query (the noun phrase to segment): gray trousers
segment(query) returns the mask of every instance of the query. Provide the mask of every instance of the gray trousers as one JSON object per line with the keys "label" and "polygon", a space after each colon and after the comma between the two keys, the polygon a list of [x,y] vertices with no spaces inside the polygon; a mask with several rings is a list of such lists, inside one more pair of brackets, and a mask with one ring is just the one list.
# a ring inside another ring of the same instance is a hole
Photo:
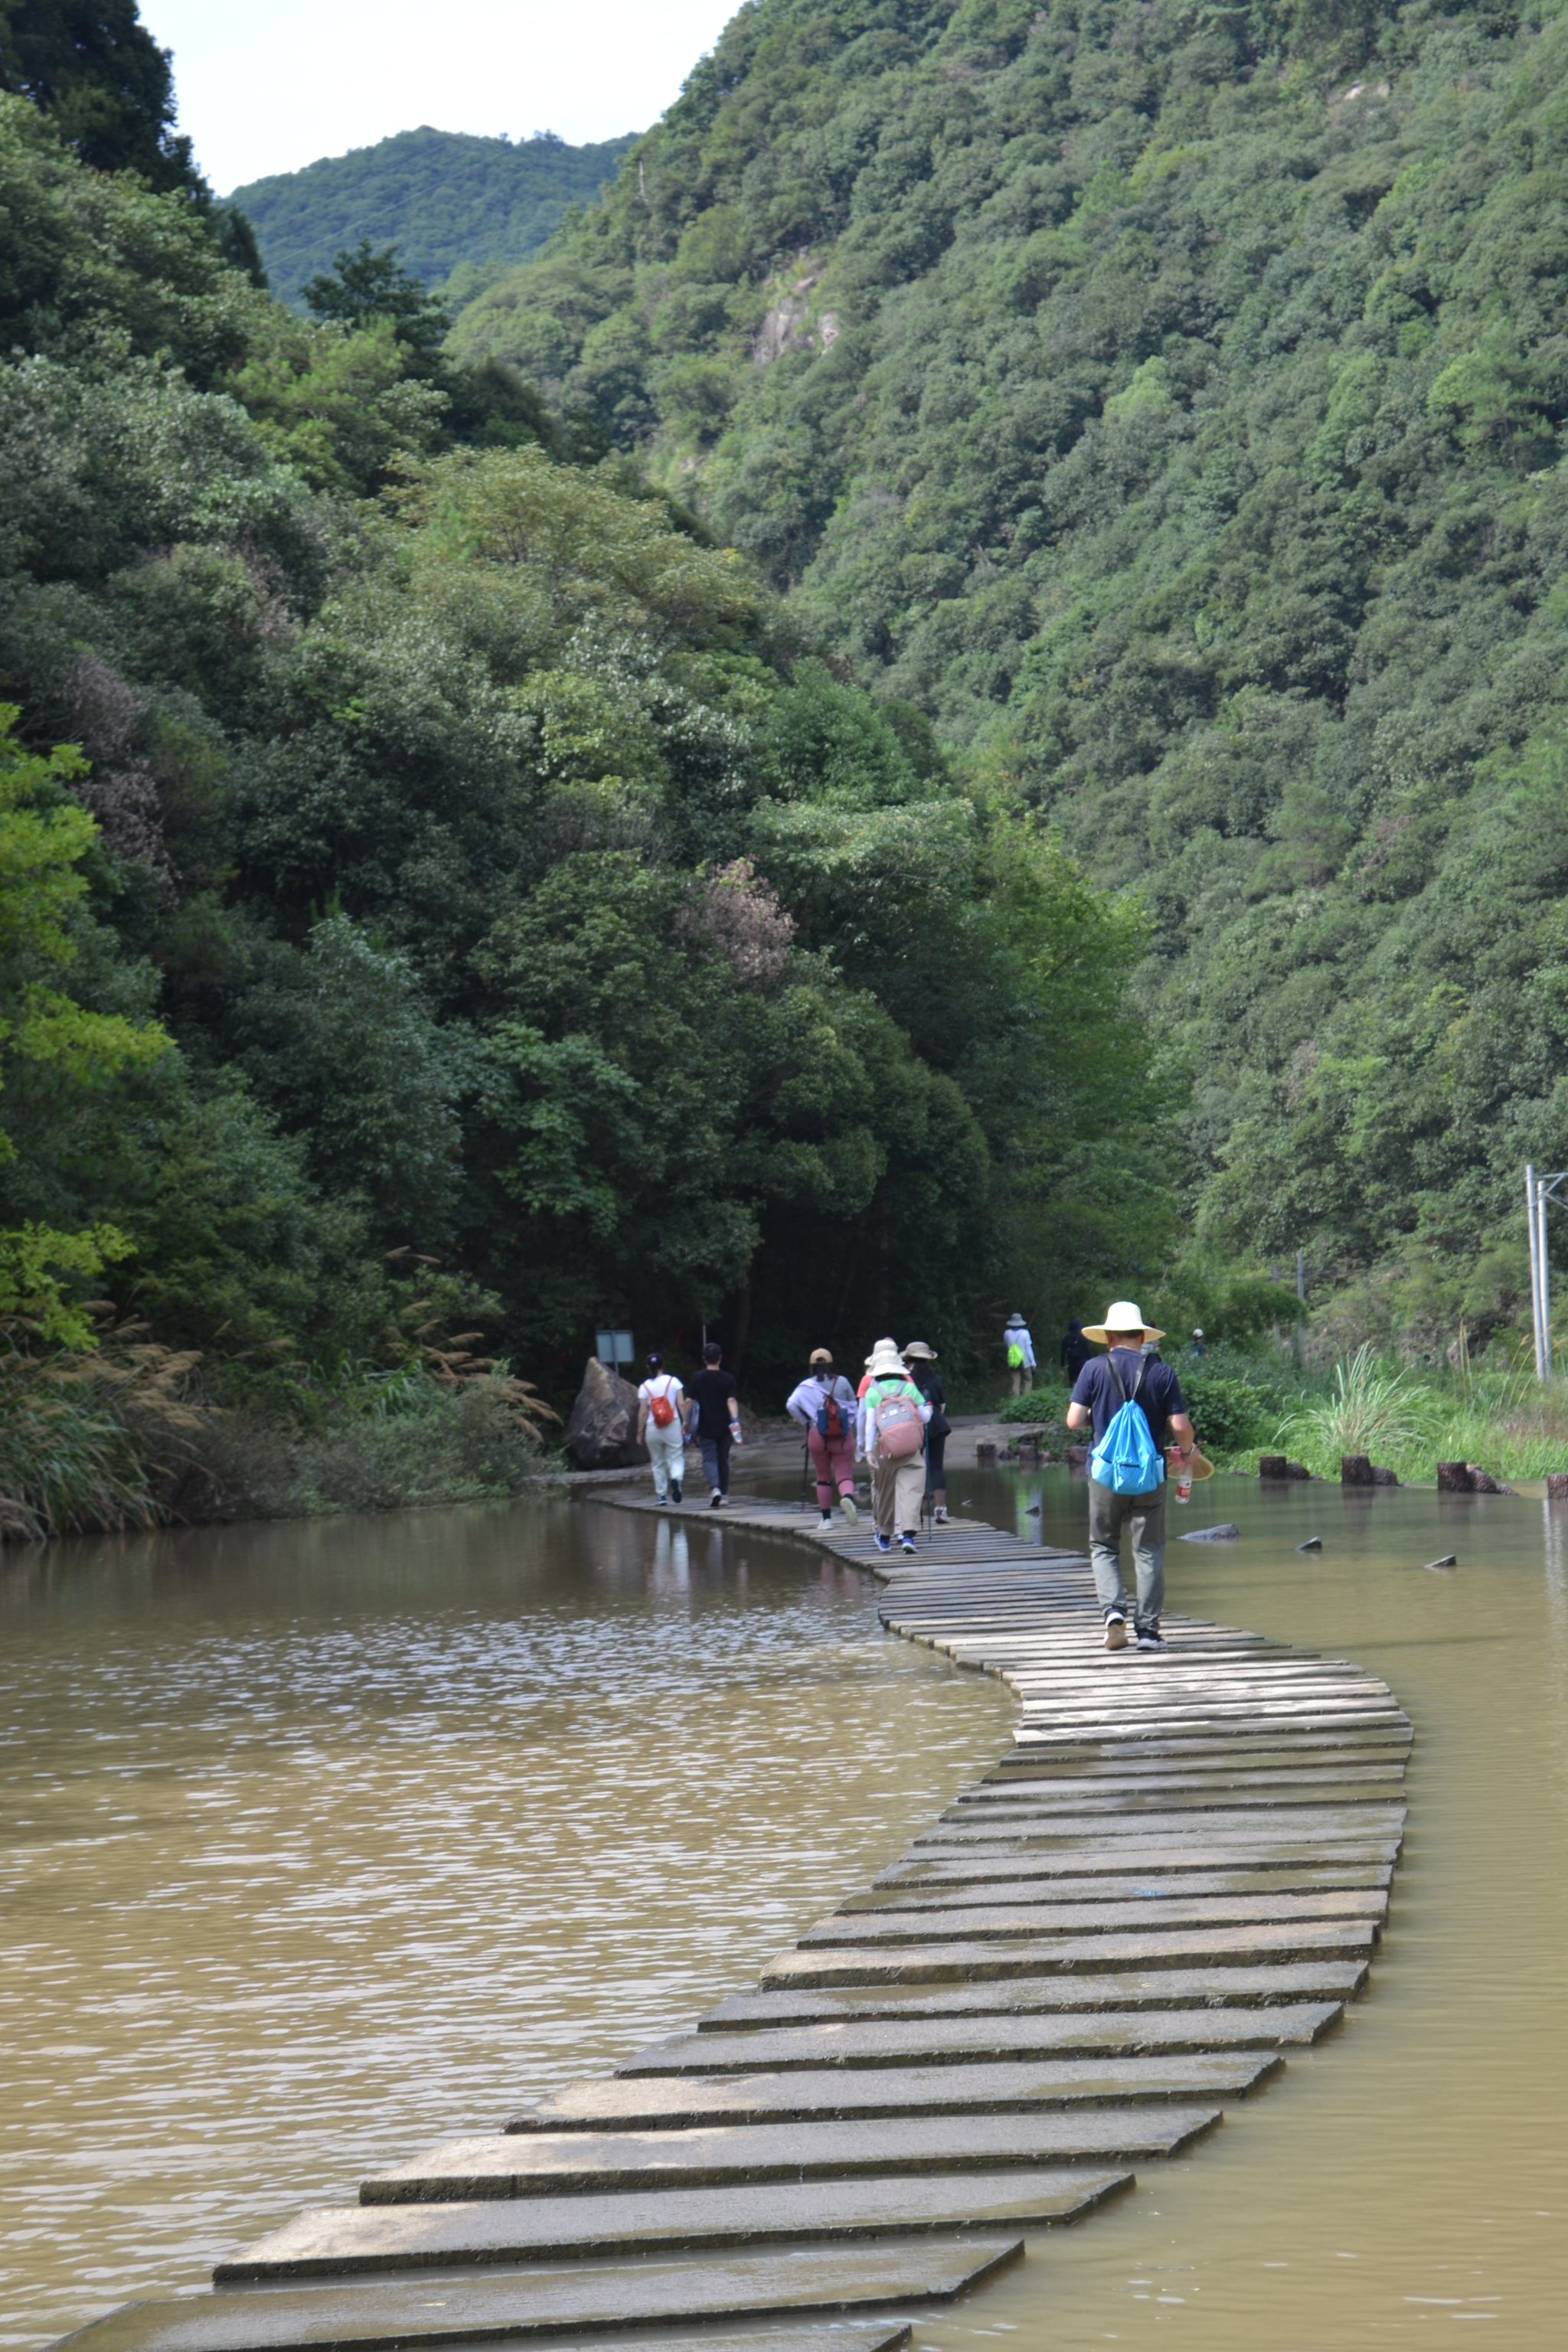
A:
{"label": "gray trousers", "polygon": [[1163,1605],[1167,1482],[1163,1482],[1150,1494],[1122,1496],[1089,1478],[1089,1553],[1098,1597],[1103,1608],[1126,1613],[1127,1604],[1121,1576],[1119,1545],[1123,1526],[1130,1528],[1136,1579],[1135,1622],[1141,1626],[1158,1622]]}

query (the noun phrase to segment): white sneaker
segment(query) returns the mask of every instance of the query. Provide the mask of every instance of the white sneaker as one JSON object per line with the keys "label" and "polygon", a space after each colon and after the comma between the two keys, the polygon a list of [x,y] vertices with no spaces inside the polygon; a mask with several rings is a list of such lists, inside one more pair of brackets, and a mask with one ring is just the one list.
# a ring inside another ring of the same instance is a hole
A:
{"label": "white sneaker", "polygon": [[825,1511],[820,1514],[818,1524],[820,1529],[826,1529],[835,1524],[831,1511]]}
{"label": "white sneaker", "polygon": [[1104,1646],[1109,1650],[1119,1650],[1127,1645],[1127,1629],[1124,1616],[1119,1612],[1108,1612],[1105,1619],[1104,1633]]}
{"label": "white sneaker", "polygon": [[858,1511],[853,1496],[847,1495],[842,1495],[839,1499],[839,1508],[847,1523],[851,1526],[858,1524]]}

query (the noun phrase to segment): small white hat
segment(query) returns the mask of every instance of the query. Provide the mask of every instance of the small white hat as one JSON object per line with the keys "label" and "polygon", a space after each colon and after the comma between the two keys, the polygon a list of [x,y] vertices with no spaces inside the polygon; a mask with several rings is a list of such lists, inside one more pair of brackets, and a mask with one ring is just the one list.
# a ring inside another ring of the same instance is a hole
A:
{"label": "small white hat", "polygon": [[876,1341],[868,1367],[874,1378],[890,1378],[908,1379],[907,1368],[895,1341],[889,1337]]}

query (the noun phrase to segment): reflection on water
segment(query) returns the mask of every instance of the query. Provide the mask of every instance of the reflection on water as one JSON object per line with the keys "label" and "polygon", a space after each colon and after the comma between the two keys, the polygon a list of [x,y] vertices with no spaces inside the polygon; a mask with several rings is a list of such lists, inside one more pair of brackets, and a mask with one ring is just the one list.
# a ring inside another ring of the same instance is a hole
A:
{"label": "reflection on water", "polygon": [[[1394,2343],[1434,2343],[1480,2325],[1492,2347],[1557,2352],[1568,2328],[1568,1510],[1536,1500],[1312,1487],[1263,1491],[1250,1482],[1216,1478],[1171,1519],[1240,1525],[1234,1546],[1171,1546],[1171,1603],[1352,1657],[1387,1676],[1417,1724],[1410,1828],[1387,1936],[1368,1997],[1352,2009],[1343,2032],[1289,2064],[1284,2081],[1231,2116],[1193,2158],[1145,2171],[1137,2193],[1079,2228],[1035,2239],[1028,2261],[948,2317],[918,2325],[914,2343],[947,2352],[993,2334],[1024,2352],[1071,2352],[1109,2344],[1148,2352],[1353,2352]],[[1085,1488],[1059,1475],[951,1478],[975,1512],[1068,1545],[1084,1541]],[[1424,1563],[1452,1549],[1455,1572],[1426,1571]],[[1296,1555],[1308,1534],[1323,1537],[1321,1554]]]}
{"label": "reflection on water", "polygon": [[32,2347],[131,2295],[200,2282],[213,2259],[310,2201],[352,2198],[361,2176],[455,2130],[494,2128],[521,2100],[608,2064],[752,1979],[762,1962],[841,1895],[860,1885],[1006,1738],[1006,1695],[879,1633],[868,1582],[783,1546],[549,1498],[521,1506],[52,1546],[0,1562],[0,1897],[8,1922],[0,1988],[1,2347]]}

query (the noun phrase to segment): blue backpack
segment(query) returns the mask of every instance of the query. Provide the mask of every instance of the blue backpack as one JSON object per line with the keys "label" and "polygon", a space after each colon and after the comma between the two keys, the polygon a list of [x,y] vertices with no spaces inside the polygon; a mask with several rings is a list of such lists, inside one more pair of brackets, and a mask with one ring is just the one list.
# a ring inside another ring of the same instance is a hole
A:
{"label": "blue backpack", "polygon": [[1111,1357],[1106,1357],[1108,1373],[1122,1402],[1089,1458],[1089,1476],[1118,1495],[1141,1496],[1155,1490],[1165,1477],[1165,1460],[1154,1442],[1147,1416],[1136,1401],[1145,1365],[1141,1361],[1131,1398],[1127,1396]]}

